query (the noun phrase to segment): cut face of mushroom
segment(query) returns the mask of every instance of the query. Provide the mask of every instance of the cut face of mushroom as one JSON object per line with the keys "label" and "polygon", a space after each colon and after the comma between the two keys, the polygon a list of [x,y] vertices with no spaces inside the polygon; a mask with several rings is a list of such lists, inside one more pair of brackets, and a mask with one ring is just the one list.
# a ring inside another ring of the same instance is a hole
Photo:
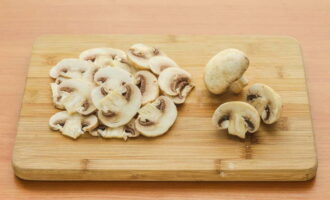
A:
{"label": "cut face of mushroom", "polygon": [[100,86],[94,89],[91,94],[94,105],[98,108],[98,117],[102,123],[109,127],[114,128],[121,126],[128,123],[136,114],[141,105],[142,96],[139,89],[135,84],[127,83],[117,88],[109,89],[105,88],[107,87]]}
{"label": "cut face of mushroom", "polygon": [[124,83],[134,83],[134,79],[132,75],[128,72],[122,69],[115,67],[104,67],[106,68],[102,68],[97,71],[94,76],[94,81],[99,85],[107,85],[111,84],[115,86],[113,87],[118,87]]}
{"label": "cut face of mushroom", "polygon": [[140,90],[140,91],[142,95],[142,103],[143,105],[147,103],[155,100],[159,95],[159,91],[157,79],[151,72],[143,70],[144,71],[140,71],[135,74],[135,83]]}
{"label": "cut face of mushroom", "polygon": [[135,129],[134,120],[131,120],[128,124],[115,128],[105,127],[107,126],[102,125],[98,127],[96,131],[98,135],[99,135],[104,138],[117,138],[126,140],[129,138],[137,137],[139,136],[139,132]]}
{"label": "cut face of mushroom", "polygon": [[89,49],[82,52],[81,53],[79,57],[82,60],[88,61],[95,62],[98,57],[102,56],[107,58],[111,58],[113,60],[118,59],[126,59],[126,53],[123,51],[118,49],[108,48],[91,48],[93,49]]}
{"label": "cut face of mushroom", "polygon": [[270,87],[264,84],[258,83],[256,83],[249,88],[248,91],[246,98],[246,101],[250,104],[256,108],[264,123],[266,124],[270,124],[274,123],[279,119],[282,108],[282,101],[280,95],[277,93]]}
{"label": "cut face of mushroom", "polygon": [[154,137],[162,135],[172,126],[176,119],[177,115],[177,110],[175,105],[172,100],[165,96],[160,96],[153,102],[147,104],[141,108],[138,112],[139,113],[138,117],[135,121],[135,126],[138,131],[143,135],[149,137]]}
{"label": "cut face of mushroom", "polygon": [[134,66],[139,69],[148,69],[150,68],[149,63],[149,59],[155,56],[165,55],[159,50],[159,49],[142,44],[133,44],[129,49],[127,56],[129,60],[133,65]]}
{"label": "cut face of mushroom", "polygon": [[175,68],[171,67],[173,68],[168,68],[162,71],[159,76],[158,80],[159,86],[163,93],[169,96],[175,102],[173,103],[179,104],[183,103],[190,92],[193,88],[194,87],[191,82],[191,75],[187,72],[184,70],[180,68]]}
{"label": "cut face of mushroom", "polygon": [[93,80],[92,78],[94,74],[97,70],[98,68],[92,63],[83,60],[75,59],[63,59],[55,66],[50,70],[50,76],[53,78],[63,77],[66,78],[73,78],[84,79],[89,81]]}
{"label": "cut face of mushroom", "polygon": [[75,139],[86,132],[90,132],[91,131],[95,128],[97,127],[98,123],[97,117],[95,115],[83,116],[77,113],[75,113],[71,115],[65,111],[62,111],[55,114],[51,117],[49,121],[49,125],[51,129],[60,131],[62,134],[72,138]]}
{"label": "cut face of mushroom", "polygon": [[[214,94],[220,94],[226,91],[230,85],[234,83],[236,84],[230,89],[238,94],[246,84],[247,86],[247,79],[241,79],[244,73],[247,69],[249,65],[249,61],[247,57],[243,52],[236,49],[225,49],[210,59],[205,68],[204,75],[204,81],[208,90]],[[235,83],[238,79],[240,81]]]}
{"label": "cut face of mushroom", "polygon": [[122,69],[132,74],[133,74],[137,71],[136,70],[134,67],[130,66],[129,62],[127,58],[115,57],[110,56],[106,55],[99,55],[101,56],[97,56],[94,62],[95,64],[96,65],[102,67],[117,67]]}
{"label": "cut face of mushroom", "polygon": [[243,102],[235,101],[231,101],[233,102],[228,102],[221,105],[216,109],[213,115],[212,120],[213,124],[219,129],[228,129],[228,134],[235,135],[241,138],[245,138],[247,132],[253,133],[257,131],[260,125],[260,118],[258,113],[256,109],[252,106],[247,103]]}
{"label": "cut face of mushroom", "polygon": [[156,56],[151,58],[150,57],[149,63],[150,69],[154,74],[158,75],[164,70],[168,68],[173,67],[179,68],[179,67],[176,62],[169,58],[170,57],[164,56]]}
{"label": "cut face of mushroom", "polygon": [[84,115],[87,115],[95,111],[96,109],[91,100],[90,95],[91,92],[93,88],[93,84],[87,81],[86,81],[79,79],[67,79],[69,80],[65,80],[60,84],[58,86],[58,92],[59,102],[67,111],[70,114],[77,112]]}

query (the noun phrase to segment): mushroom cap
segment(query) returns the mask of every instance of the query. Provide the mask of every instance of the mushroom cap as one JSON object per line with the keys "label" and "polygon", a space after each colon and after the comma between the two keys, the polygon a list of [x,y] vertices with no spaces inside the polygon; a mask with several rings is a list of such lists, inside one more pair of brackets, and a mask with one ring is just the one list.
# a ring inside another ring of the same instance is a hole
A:
{"label": "mushroom cap", "polygon": [[145,45],[146,44],[135,44],[130,47],[128,53],[127,51],[127,56],[132,65],[139,69],[148,69],[150,68],[149,63],[149,59],[155,56],[164,55],[164,53],[159,50],[159,49]]}
{"label": "mushroom cap", "polygon": [[162,135],[169,130],[169,129],[174,123],[176,119],[177,115],[177,109],[175,105],[171,99],[165,96],[160,96],[154,101],[145,105],[138,111],[139,115],[135,121],[135,126],[138,131],[143,135],[149,137],[154,137]]}
{"label": "mushroom cap", "polygon": [[187,96],[193,88],[194,87],[191,82],[191,75],[187,72],[184,70],[180,68],[171,67],[164,70],[160,73],[158,80],[159,86],[162,91],[165,95],[171,96],[171,97],[174,101],[174,103],[179,104],[184,102]]}
{"label": "mushroom cap", "polygon": [[231,101],[233,102],[228,102],[220,105],[215,111],[212,117],[212,121],[215,126],[219,129],[228,129],[228,134],[235,135],[241,138],[245,138],[245,134],[248,132],[253,133],[257,131],[260,125],[260,118],[258,113],[256,109],[252,106],[247,103],[243,102],[235,101]]}
{"label": "mushroom cap", "polygon": [[93,63],[82,60],[71,58],[67,58],[69,59],[64,59],[62,60],[55,66],[50,70],[49,75],[53,78],[63,77],[68,78],[77,78],[89,80],[92,80],[93,73],[98,69]]}
{"label": "mushroom cap", "polygon": [[143,70],[138,72],[135,75],[135,83],[138,87],[139,88],[142,95],[142,105],[143,105],[150,102],[155,100],[159,95],[159,90],[157,78],[150,72],[148,71]]}
{"label": "mushroom cap", "polygon": [[99,56],[104,56],[112,58],[113,60],[116,59],[126,59],[126,57],[127,57],[125,52],[119,49],[109,48],[91,48],[93,49],[88,49],[80,53],[79,57],[82,61],[83,60],[94,62]]}
{"label": "mushroom cap", "polygon": [[102,85],[107,84],[107,85],[112,84],[116,85],[114,86],[120,85],[123,83],[134,83],[134,79],[132,75],[128,72],[120,68],[114,67],[104,67],[106,68],[102,68],[97,71],[94,76],[94,80],[98,85]]}
{"label": "mushroom cap", "polygon": [[256,83],[249,88],[247,93],[246,100],[247,102],[256,108],[258,112],[264,123],[269,124],[271,124],[277,121],[280,117],[281,112],[282,108],[282,100],[279,94],[270,87],[264,84],[258,83]]}
{"label": "mushroom cap", "polygon": [[128,124],[116,128],[112,128],[104,126],[100,126],[96,129],[97,135],[99,135],[104,138],[118,138],[126,140],[129,138],[134,137],[138,137],[140,133],[135,129],[134,121],[136,120],[132,119]]}
{"label": "mushroom cap", "polygon": [[154,74],[159,75],[163,70],[167,68],[174,67],[179,68],[179,67],[175,61],[170,58],[166,56],[155,56],[151,58],[150,57],[149,63],[150,69]]}
{"label": "mushroom cap", "polygon": [[102,92],[102,86],[99,87],[93,90],[92,94],[92,98],[95,105],[98,109],[98,116],[101,122],[106,126],[114,128],[127,124],[136,114],[141,105],[142,96],[139,89],[135,84],[127,83],[118,88],[106,91],[106,93]]}
{"label": "mushroom cap", "polygon": [[242,51],[235,49],[226,49],[221,51],[209,60],[205,68],[204,73],[204,81],[208,90],[212,93],[216,94],[220,94],[226,91],[229,86],[234,82],[241,78],[244,73],[247,69],[249,65],[249,61],[246,55]]}
{"label": "mushroom cap", "polygon": [[64,106],[64,107],[68,112],[70,114],[77,112],[81,114],[86,115],[90,114],[96,110],[95,106],[93,104],[91,99],[90,94],[93,88],[94,87],[92,83],[81,79],[70,79],[62,81],[62,83],[58,85],[58,96],[60,96],[60,101],[59,99],[60,104]]}
{"label": "mushroom cap", "polygon": [[51,129],[60,131],[62,134],[72,138],[75,139],[86,132],[90,132],[95,128],[97,127],[98,123],[97,117],[94,115],[84,116],[77,113],[72,114],[70,115],[69,113],[65,111],[61,111],[61,112],[56,113],[51,117],[49,121],[49,125]]}

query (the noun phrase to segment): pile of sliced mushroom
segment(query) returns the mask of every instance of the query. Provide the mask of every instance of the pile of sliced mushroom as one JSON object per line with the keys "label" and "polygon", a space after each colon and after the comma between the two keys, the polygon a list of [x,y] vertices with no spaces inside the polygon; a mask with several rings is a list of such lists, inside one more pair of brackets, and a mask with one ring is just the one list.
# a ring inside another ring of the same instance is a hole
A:
{"label": "pile of sliced mushroom", "polygon": [[107,48],[94,48],[83,51],[78,58],[63,59],[50,70],[50,75],[55,81],[50,84],[52,92],[52,99],[56,108],[62,110],[51,117],[49,123],[51,129],[59,131],[64,135],[74,139],[86,133],[95,136],[106,138],[120,138],[125,140],[142,135],[149,137],[156,137],[166,133],[174,123],[177,117],[177,111],[176,104],[183,104],[193,88],[191,74],[179,67],[177,63],[165,55],[160,49],[141,44],[135,44],[129,48],[127,53],[119,49]]}
{"label": "pile of sliced mushroom", "polygon": [[[260,118],[266,124],[274,124],[280,117],[282,106],[282,101],[280,95],[274,91],[271,87],[261,83],[256,83],[249,88],[245,97],[246,102],[238,101],[233,101],[227,102],[219,106],[215,111],[212,118],[212,121],[215,127],[219,129],[228,129],[228,133],[242,138],[246,138],[246,133],[253,133],[257,131],[260,125]],[[248,83],[247,78],[243,75],[249,66],[249,60],[245,53],[236,49],[225,49],[211,58],[205,67],[204,78],[205,85],[210,92],[214,94],[221,94],[227,91],[237,94],[241,92]]]}

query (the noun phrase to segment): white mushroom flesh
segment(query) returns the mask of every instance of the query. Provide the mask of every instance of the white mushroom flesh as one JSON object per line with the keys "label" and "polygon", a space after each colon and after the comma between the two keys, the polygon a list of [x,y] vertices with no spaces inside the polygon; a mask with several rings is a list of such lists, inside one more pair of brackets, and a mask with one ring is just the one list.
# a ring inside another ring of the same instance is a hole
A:
{"label": "white mushroom flesh", "polygon": [[135,83],[138,87],[139,88],[142,95],[142,105],[155,100],[159,95],[159,90],[158,83],[157,79],[151,72],[143,70],[144,71],[140,71],[135,74]]}
{"label": "white mushroom flesh", "polygon": [[179,67],[176,62],[169,58],[170,57],[164,56],[156,56],[151,58],[150,57],[149,63],[150,69],[154,74],[158,75],[164,70],[168,68],[173,67],[179,68]]}
{"label": "white mushroom flesh", "polygon": [[245,138],[247,132],[253,133],[257,131],[260,125],[260,118],[258,113],[256,109],[252,106],[244,102],[235,101],[231,102],[228,102],[221,105],[216,109],[212,117],[212,121],[215,126],[219,129],[228,129],[228,134],[235,135],[241,138]]}
{"label": "white mushroom flesh", "polygon": [[109,48],[91,48],[93,49],[88,49],[80,53],[79,58],[82,60],[88,61],[95,62],[98,57],[103,56],[104,59],[104,57],[111,58],[112,60],[119,59],[126,59],[127,57],[125,52],[121,50],[117,49]]}
{"label": "white mushroom flesh", "polygon": [[275,123],[280,117],[281,112],[282,108],[282,100],[279,94],[276,92],[270,87],[264,84],[258,83],[256,83],[249,88],[248,91],[246,98],[247,102],[249,103],[256,108],[264,123],[269,124]]}
{"label": "white mushroom flesh", "polygon": [[60,131],[62,134],[71,138],[75,139],[86,132],[90,132],[95,128],[97,127],[98,123],[98,121],[95,115],[83,116],[77,113],[71,114],[71,115],[67,112],[66,111],[62,111],[55,114],[51,117],[49,121],[49,125],[51,129]]}
{"label": "white mushroom flesh", "polygon": [[177,115],[177,109],[175,105],[172,100],[165,96],[160,96],[153,102],[147,104],[141,108],[138,112],[139,114],[135,122],[135,126],[138,131],[143,135],[149,137],[153,137],[162,135],[169,130],[169,129],[174,123],[176,119]]}
{"label": "white mushroom flesh", "polygon": [[159,86],[162,91],[165,95],[167,95],[174,100],[174,103],[179,104],[183,103],[188,95],[194,87],[194,86],[191,82],[191,75],[187,72],[184,70],[180,68],[167,68],[160,73],[158,80]]}
{"label": "white mushroom flesh", "polygon": [[116,128],[112,128],[104,126],[99,126],[96,131],[97,134],[104,138],[117,138],[126,140],[129,138],[137,137],[139,136],[139,132],[135,129],[134,120],[132,120],[127,124]]}
{"label": "white mushroom flesh", "polygon": [[70,79],[63,81],[58,87],[58,96],[60,96],[59,102],[61,103],[68,112],[70,114],[77,112],[84,115],[87,115],[95,111],[95,107],[92,102],[90,95],[93,88],[94,87],[92,83],[79,79]]}
{"label": "white mushroom flesh", "polygon": [[135,44],[130,47],[128,53],[127,51],[127,56],[132,65],[139,69],[148,69],[150,68],[149,63],[149,59],[155,56],[159,56],[164,55],[159,49],[145,45],[146,44]]}
{"label": "white mushroom flesh", "polygon": [[84,79],[90,81],[91,81],[94,74],[97,70],[98,68],[92,63],[83,60],[75,59],[63,59],[55,66],[50,70],[50,76],[55,79],[59,77]]}

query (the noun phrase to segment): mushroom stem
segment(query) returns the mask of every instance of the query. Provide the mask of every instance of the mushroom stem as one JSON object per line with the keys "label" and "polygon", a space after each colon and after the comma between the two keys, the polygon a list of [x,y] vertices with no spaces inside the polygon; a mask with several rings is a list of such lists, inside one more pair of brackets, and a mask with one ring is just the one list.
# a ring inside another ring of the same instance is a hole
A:
{"label": "mushroom stem", "polygon": [[248,81],[249,82],[247,78],[243,76],[241,78],[234,82],[229,86],[229,90],[234,93],[236,94],[240,93],[245,86],[248,85]]}

